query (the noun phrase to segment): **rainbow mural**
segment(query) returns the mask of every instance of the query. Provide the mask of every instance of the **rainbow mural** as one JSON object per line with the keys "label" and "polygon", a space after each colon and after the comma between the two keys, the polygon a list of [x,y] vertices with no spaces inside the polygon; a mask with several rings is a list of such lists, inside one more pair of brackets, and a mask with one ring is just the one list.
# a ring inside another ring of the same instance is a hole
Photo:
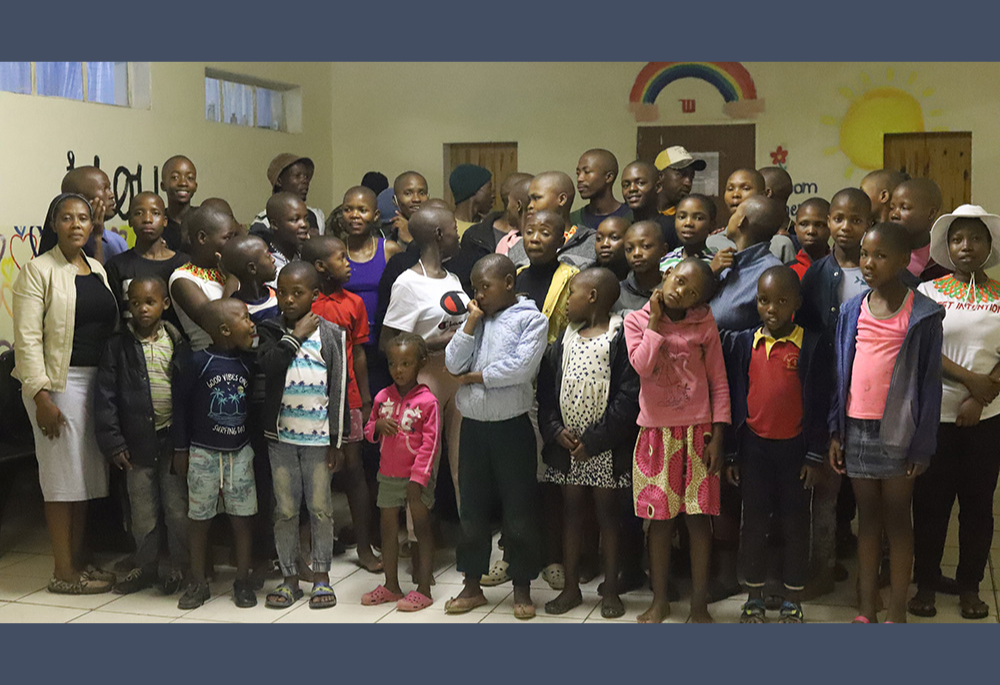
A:
{"label": "rainbow mural", "polygon": [[640,71],[632,87],[629,97],[629,109],[634,114],[637,121],[654,121],[660,116],[655,101],[664,88],[675,81],[687,78],[695,78],[705,81],[717,89],[725,101],[723,112],[732,118],[751,118],[763,111],[764,100],[758,99],[756,87],[750,74],[740,62],[649,62]]}

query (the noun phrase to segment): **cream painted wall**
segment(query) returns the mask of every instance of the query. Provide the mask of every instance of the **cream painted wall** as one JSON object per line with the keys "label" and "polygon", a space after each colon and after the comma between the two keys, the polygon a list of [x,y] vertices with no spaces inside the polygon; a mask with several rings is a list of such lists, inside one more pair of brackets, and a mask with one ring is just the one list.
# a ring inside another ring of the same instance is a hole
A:
{"label": "cream painted wall", "polygon": [[[390,177],[412,167],[427,175],[432,196],[443,194],[443,143],[518,141],[519,167],[532,173],[555,168],[572,173],[581,152],[591,147],[606,147],[615,153],[623,164],[634,157],[637,125],[628,108],[628,95],[643,63],[549,64],[498,63],[354,64],[333,65],[333,176],[336,193],[358,181],[366,170],[379,169]],[[995,123],[1000,101],[1000,64],[878,63],[746,63],[766,110],[752,121],[757,125],[757,165],[772,165],[770,153],[780,145],[789,152],[787,167],[795,181],[817,183],[820,195],[828,197],[845,185],[857,185],[864,174],[838,149],[839,123],[853,100],[871,88],[893,86],[915,97],[923,111],[926,128],[973,131],[973,201],[1000,210],[1000,190],[992,180],[1000,155],[1000,140]],[[706,82],[689,79],[670,84],[658,97],[660,120],[648,125],[739,123],[722,114],[723,97]],[[681,114],[678,98],[696,98],[697,112]],[[806,197],[793,195],[793,203]]]}
{"label": "cream painted wall", "polygon": [[[143,188],[152,189],[153,168],[175,153],[187,154],[198,167],[199,188],[194,201],[218,195],[230,201],[239,220],[246,223],[263,207],[270,193],[265,173],[268,162],[279,152],[289,151],[313,157],[317,169],[310,195],[310,204],[327,211],[332,207],[330,63],[152,63],[151,68],[151,109],[143,110],[0,92],[0,185],[3,189],[0,205],[0,351],[13,341],[11,321],[12,294],[10,287],[22,264],[33,255],[29,240],[33,229],[37,236],[49,201],[56,195],[67,165],[66,152],[73,149],[77,166],[91,164],[95,154],[100,155],[102,168],[111,176],[119,165],[127,166],[133,173],[141,163]],[[302,133],[284,133],[205,121],[204,114],[204,71],[206,66],[263,79],[302,86]],[[116,228],[126,222],[116,219],[109,223]]]}

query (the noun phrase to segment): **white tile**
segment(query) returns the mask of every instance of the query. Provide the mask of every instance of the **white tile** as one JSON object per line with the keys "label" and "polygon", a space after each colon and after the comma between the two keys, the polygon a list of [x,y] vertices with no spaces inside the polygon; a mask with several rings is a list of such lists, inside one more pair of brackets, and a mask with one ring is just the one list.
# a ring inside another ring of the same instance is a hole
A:
{"label": "white tile", "polygon": [[170,618],[179,618],[188,614],[190,610],[181,610],[177,608],[177,603],[182,593],[176,593],[166,597],[157,590],[153,588],[123,596],[115,595],[115,599],[102,608],[103,610],[121,613]]}
{"label": "white tile", "polygon": [[26,553],[10,551],[0,554],[0,570],[10,565],[24,561],[34,556]]}
{"label": "white tile", "polygon": [[0,576],[14,576],[40,578],[47,580],[52,577],[54,569],[54,558],[49,555],[30,555],[20,561],[11,564],[0,570]]}
{"label": "white tile", "polygon": [[45,588],[17,600],[22,603],[70,608],[92,610],[110,603],[119,597],[110,592],[88,595],[72,595],[51,593]]}
{"label": "white tile", "polygon": [[13,601],[32,593],[47,586],[48,579],[33,577],[10,576],[0,575],[0,600],[7,601]]}
{"label": "white tile", "polygon": [[276,623],[374,623],[394,610],[394,605],[388,604],[371,607],[352,604],[339,604],[334,607],[320,610],[310,609],[307,602],[303,602],[289,610],[280,612],[269,610],[276,615]]}
{"label": "white tile", "polygon": [[173,619],[160,616],[147,616],[123,613],[116,613],[104,611],[91,611],[71,621],[71,623],[88,623],[111,624],[140,623],[170,623]]}
{"label": "white tile", "polygon": [[[444,613],[443,609],[438,611],[433,611],[438,601],[437,599],[434,605],[418,612],[401,612],[397,610],[393,610],[378,621],[379,624],[409,624],[432,623],[440,624],[459,623],[480,623],[487,614],[473,611],[465,614],[451,615]],[[443,600],[439,602],[443,605]]]}
{"label": "white tile", "polygon": [[534,619],[526,620],[516,619],[513,614],[499,613],[494,612],[488,615],[480,622],[483,624],[512,623],[534,625],[547,624],[569,625],[580,624],[584,621],[582,618],[571,619],[567,618],[547,616],[543,614],[538,614]]}
{"label": "white tile", "polygon": [[218,625],[228,623],[224,621],[217,621],[197,619],[181,618],[177,618],[169,622],[175,624],[211,624]]}
{"label": "white tile", "polygon": [[200,607],[191,611],[185,618],[240,623],[272,623],[279,617],[276,611],[265,607],[262,593],[258,593],[258,605],[252,608],[239,608],[232,602],[231,593],[213,596],[210,600]]}
{"label": "white tile", "polygon": [[8,603],[0,607],[0,623],[65,623],[85,614],[88,610],[15,603]]}

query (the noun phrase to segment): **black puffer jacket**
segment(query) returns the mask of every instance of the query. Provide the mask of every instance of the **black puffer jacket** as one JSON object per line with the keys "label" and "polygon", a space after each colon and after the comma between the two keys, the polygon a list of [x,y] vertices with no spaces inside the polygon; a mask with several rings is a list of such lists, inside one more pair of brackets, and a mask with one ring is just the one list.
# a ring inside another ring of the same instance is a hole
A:
{"label": "black puffer jacket", "polygon": [[[132,465],[143,466],[154,466],[161,456],[156,430],[146,363],[141,344],[129,327],[124,327],[111,337],[102,353],[96,377],[94,404],[96,436],[98,444],[104,456],[109,459],[127,447]],[[171,377],[175,379],[190,356],[190,347],[177,328],[167,322],[163,322],[163,327],[173,342],[174,347],[171,365]]]}

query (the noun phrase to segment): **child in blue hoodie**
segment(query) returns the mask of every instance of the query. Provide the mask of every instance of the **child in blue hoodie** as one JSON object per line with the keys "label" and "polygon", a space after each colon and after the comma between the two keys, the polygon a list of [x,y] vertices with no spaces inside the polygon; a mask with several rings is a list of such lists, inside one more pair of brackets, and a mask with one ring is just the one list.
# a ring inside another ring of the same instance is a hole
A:
{"label": "child in blue hoodie", "polygon": [[514,584],[514,616],[525,620],[536,615],[530,596],[530,581],[539,574],[540,550],[536,472],[537,449],[534,430],[527,414],[534,402],[534,382],[546,348],[548,321],[531,300],[515,295],[515,266],[508,257],[494,253],[478,260],[471,274],[476,297],[468,305],[469,316],[461,330],[457,331],[445,350],[446,368],[460,383],[455,402],[463,417],[459,454],[459,482],[462,493],[460,513],[464,537],[457,550],[457,568],[465,574],[465,589],[445,604],[446,613],[462,614],[487,603],[479,582],[489,570],[491,546],[491,518],[495,504],[500,503],[510,576]]}
{"label": "child in blue hoodie", "polygon": [[859,613],[853,622],[866,623],[877,622],[878,571],[883,530],[889,540],[891,593],[885,622],[905,622],[908,584],[913,563],[913,535],[910,510],[914,479],[927,468],[936,445],[942,395],[941,373],[944,308],[907,286],[901,278],[909,262],[909,240],[904,228],[892,223],[879,223],[867,232],[860,247],[860,269],[871,291],[853,297],[841,306],[836,335],[836,391],[831,405],[829,461],[834,470],[850,477],[858,505]]}

